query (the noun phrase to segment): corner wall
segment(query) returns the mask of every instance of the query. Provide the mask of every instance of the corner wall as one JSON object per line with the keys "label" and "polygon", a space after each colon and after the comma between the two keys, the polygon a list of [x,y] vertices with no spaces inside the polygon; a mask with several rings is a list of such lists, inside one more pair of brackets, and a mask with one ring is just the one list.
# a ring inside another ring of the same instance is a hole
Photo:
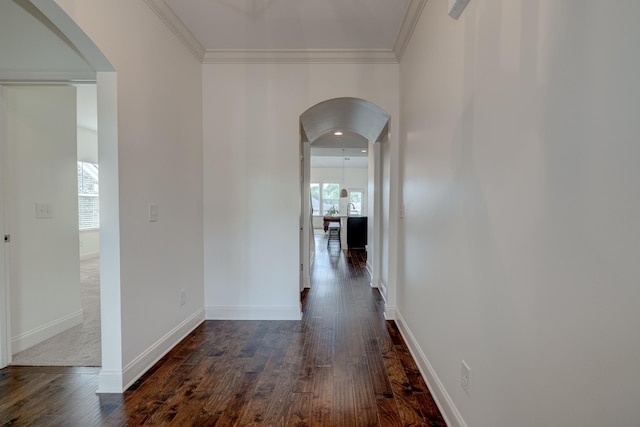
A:
{"label": "corner wall", "polygon": [[[117,147],[104,148],[100,139],[100,162],[105,159],[104,153],[117,153],[117,175],[118,189],[110,188],[110,195],[119,191],[119,290],[113,290],[107,298],[102,294],[102,309],[114,317],[108,324],[103,323],[103,339],[118,340],[118,334],[109,328],[122,329],[120,341],[112,344],[122,348],[121,357],[102,357],[110,364],[101,371],[100,392],[117,392],[128,386],[186,334],[203,320],[202,159],[202,65],[143,1],[56,0],[55,1],[88,36],[116,70],[113,75],[98,77],[98,105],[106,98],[117,103],[117,114],[109,124],[117,121],[117,135],[107,135],[118,141]],[[149,204],[158,205],[158,222],[149,222]],[[110,87],[117,87],[117,93],[101,94],[101,80]],[[184,289],[187,303],[180,305],[180,293]],[[115,169],[101,169],[101,173],[114,173]],[[105,129],[100,124],[99,133]]]}
{"label": "corner wall", "polygon": [[[556,0],[472,1],[459,22],[448,18],[446,0],[430,0],[427,5],[400,66],[405,217],[401,224],[398,306],[400,322],[453,426],[504,427],[636,425],[638,421],[638,395],[640,348],[637,327],[640,322],[640,255],[640,191],[640,143],[640,103],[639,4],[634,1],[613,2]],[[461,359],[472,368],[469,396],[461,387]]]}

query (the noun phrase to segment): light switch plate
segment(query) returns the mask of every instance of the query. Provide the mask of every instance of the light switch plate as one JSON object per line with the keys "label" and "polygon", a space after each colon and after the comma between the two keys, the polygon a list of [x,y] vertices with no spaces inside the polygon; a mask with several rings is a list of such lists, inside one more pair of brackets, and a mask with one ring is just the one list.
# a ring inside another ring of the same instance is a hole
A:
{"label": "light switch plate", "polygon": [[45,203],[36,203],[36,218],[39,219],[48,218],[52,218],[52,213],[53,215],[51,204]]}
{"label": "light switch plate", "polygon": [[467,363],[463,360],[462,359],[461,368],[461,386],[468,396],[470,396],[470,386],[471,374],[471,370]]}

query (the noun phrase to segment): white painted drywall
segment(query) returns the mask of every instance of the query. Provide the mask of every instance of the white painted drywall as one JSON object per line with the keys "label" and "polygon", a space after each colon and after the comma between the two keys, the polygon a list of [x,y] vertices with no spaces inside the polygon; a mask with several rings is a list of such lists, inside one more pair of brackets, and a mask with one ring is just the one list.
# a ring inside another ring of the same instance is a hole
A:
{"label": "white painted drywall", "polygon": [[[430,363],[442,386],[436,393],[444,401],[443,389],[462,418],[449,410],[451,425],[460,425],[461,420],[474,427],[603,426],[637,425],[640,346],[640,262],[640,167],[640,120],[640,53],[638,49],[640,4],[634,1],[557,0],[472,1],[459,22],[448,18],[446,0],[429,1],[401,63],[403,178],[405,217],[402,224],[400,277],[405,277],[398,289],[398,309],[416,344]],[[462,358],[471,368],[470,397],[460,388]]]}
{"label": "white painted drywall", "polygon": [[398,65],[389,64],[204,64],[204,153],[205,302],[208,317],[298,318],[299,314],[299,209],[300,205],[299,172],[299,116],[313,105],[332,98],[349,96],[363,98],[381,107],[394,117],[398,115]]}
{"label": "white painted drywall", "polygon": [[98,164],[98,140],[97,131],[79,127],[77,129],[77,139],[78,161]]}
{"label": "white painted drywall", "polygon": [[[125,386],[147,368],[185,333],[203,318],[202,155],[202,86],[201,65],[145,3],[120,0],[107,2],[98,1],[56,0],[57,4],[68,14],[91,39],[112,64],[118,75],[105,77],[109,84],[117,84],[117,118],[120,243],[120,296],[103,301],[103,310],[106,304],[120,305],[122,359],[109,358],[109,368],[103,370],[104,378],[122,379]],[[158,204],[158,222],[148,222],[150,203]],[[187,292],[186,304],[180,307],[179,292],[183,289]],[[103,102],[98,81],[98,105]]]}
{"label": "white painted drywall", "polygon": [[[6,127],[8,200],[10,244],[11,336],[14,354],[81,322],[78,246],[78,225],[76,157],[76,93],[73,87],[32,87],[4,87]],[[51,209],[51,218],[36,218],[36,204],[48,204]]]}
{"label": "white painted drywall", "polygon": [[57,35],[56,29],[45,26],[40,12],[27,1],[0,1],[0,59],[0,79],[34,80],[39,79],[66,79],[70,78],[85,79],[92,79],[95,73],[83,58],[76,51]]}

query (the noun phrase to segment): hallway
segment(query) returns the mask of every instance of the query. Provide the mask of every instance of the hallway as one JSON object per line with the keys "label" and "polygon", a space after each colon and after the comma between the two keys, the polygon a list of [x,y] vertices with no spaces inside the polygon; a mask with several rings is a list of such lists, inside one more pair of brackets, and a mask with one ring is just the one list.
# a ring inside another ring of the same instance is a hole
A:
{"label": "hallway", "polygon": [[335,245],[328,246],[326,235],[316,235],[316,259],[312,276],[312,287],[303,299],[303,321],[207,321],[201,325],[122,395],[95,395],[98,369],[9,367],[0,372],[0,424],[25,425],[177,425],[248,425],[371,426],[446,426],[409,352],[394,324],[383,319],[382,310],[383,303],[378,291],[370,288],[364,251],[343,252]]}

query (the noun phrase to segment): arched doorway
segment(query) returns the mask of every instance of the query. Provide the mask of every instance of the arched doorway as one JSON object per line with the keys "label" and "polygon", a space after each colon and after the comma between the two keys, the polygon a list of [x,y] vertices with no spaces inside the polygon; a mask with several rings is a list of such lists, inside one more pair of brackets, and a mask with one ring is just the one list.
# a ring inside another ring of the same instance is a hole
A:
{"label": "arched doorway", "polygon": [[311,217],[310,190],[310,159],[311,145],[324,136],[338,131],[356,134],[366,139],[369,145],[368,204],[369,219],[368,226],[368,267],[372,278],[371,283],[372,287],[378,287],[382,259],[381,230],[382,226],[381,193],[381,154],[380,143],[388,140],[390,115],[378,106],[364,99],[349,97],[343,97],[323,101],[306,110],[300,117],[301,192],[300,223],[300,260],[301,268],[300,289],[311,287],[309,273],[311,265],[313,231]]}
{"label": "arched doorway", "polygon": [[[20,2],[57,36],[61,38],[77,52],[94,72],[88,81],[85,76],[81,79],[95,84],[97,92],[98,142],[100,177],[100,253],[101,261],[100,284],[102,340],[102,368],[99,379],[99,390],[107,392],[117,391],[119,385],[113,380],[111,372],[120,370],[122,366],[120,311],[120,269],[118,164],[117,85],[116,73],[106,57],[69,16],[52,0],[33,0],[29,2]],[[10,309],[7,298],[8,288],[3,270],[0,281],[0,302],[2,314],[0,318],[0,368],[11,362],[11,333],[9,327],[9,317]],[[23,70],[18,76],[9,75],[8,80],[15,81],[24,80],[32,84],[47,82],[52,85],[76,84],[79,78],[77,74],[64,72],[51,74],[37,66]],[[13,48],[20,52],[20,45]]]}

